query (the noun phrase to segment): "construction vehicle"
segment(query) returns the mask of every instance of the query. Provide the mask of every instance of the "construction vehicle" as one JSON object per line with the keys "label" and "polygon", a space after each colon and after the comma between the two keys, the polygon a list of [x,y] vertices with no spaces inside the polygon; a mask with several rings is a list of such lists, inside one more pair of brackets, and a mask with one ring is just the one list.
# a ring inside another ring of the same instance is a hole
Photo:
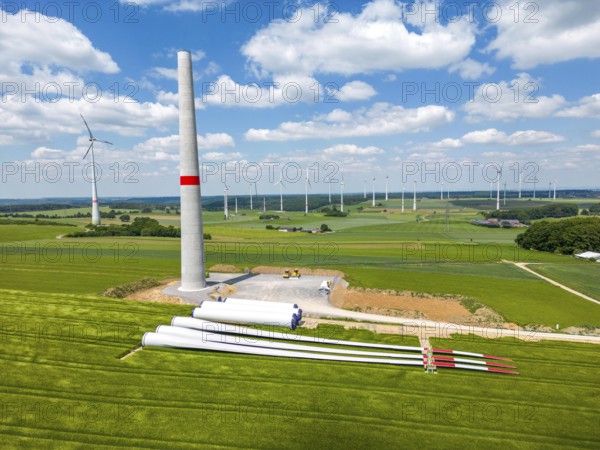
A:
{"label": "construction vehicle", "polygon": [[290,278],[295,279],[297,279],[301,277],[301,273],[300,273],[299,269],[294,269],[293,271],[287,270],[286,269],[283,275],[283,278],[290,279]]}

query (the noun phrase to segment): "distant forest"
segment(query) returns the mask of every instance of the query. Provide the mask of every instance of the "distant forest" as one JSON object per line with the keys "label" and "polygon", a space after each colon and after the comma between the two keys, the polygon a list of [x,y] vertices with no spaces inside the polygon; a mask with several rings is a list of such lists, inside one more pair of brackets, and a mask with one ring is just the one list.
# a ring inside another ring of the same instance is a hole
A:
{"label": "distant forest", "polygon": [[592,217],[580,218],[567,219],[559,221],[540,221],[533,224],[523,233],[516,237],[516,243],[522,248],[569,255],[586,251],[591,251],[600,252],[600,218]]}

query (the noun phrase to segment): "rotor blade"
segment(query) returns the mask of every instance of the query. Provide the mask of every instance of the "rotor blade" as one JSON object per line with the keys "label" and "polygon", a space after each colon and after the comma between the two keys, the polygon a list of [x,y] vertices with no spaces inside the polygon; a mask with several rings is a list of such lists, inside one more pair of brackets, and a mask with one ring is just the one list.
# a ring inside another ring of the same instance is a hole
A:
{"label": "rotor blade", "polygon": [[113,143],[106,141],[102,140],[94,139],[95,141],[104,143],[108,144],[113,145]]}
{"label": "rotor blade", "polygon": [[94,139],[93,135],[85,119],[81,113],[80,114],[80,115],[88,131],[90,139]]}
{"label": "rotor blade", "polygon": [[92,141],[85,154],[83,158],[84,159],[86,158],[91,149],[92,149],[93,145],[94,142]]}

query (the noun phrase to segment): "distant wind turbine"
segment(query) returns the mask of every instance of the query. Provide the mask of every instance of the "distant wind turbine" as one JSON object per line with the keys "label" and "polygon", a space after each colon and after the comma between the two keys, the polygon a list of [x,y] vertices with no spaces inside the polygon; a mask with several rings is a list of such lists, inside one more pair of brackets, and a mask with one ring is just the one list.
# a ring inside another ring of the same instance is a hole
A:
{"label": "distant wind turbine", "polygon": [[376,178],[373,178],[372,183],[372,206],[375,207],[375,184]]}
{"label": "distant wind turbine", "polygon": [[345,184],[344,181],[343,172],[341,175],[340,194],[340,202],[341,212],[344,212],[344,188]]}
{"label": "distant wind turbine", "polygon": [[224,217],[226,221],[229,217],[228,198],[228,194],[229,188],[224,182]]}
{"label": "distant wind turbine", "polygon": [[238,199],[239,198],[235,197],[235,213],[237,216],[238,212]]}
{"label": "distant wind turbine", "polygon": [[502,177],[502,169],[499,169],[497,177],[497,193],[496,206],[496,210],[500,211],[500,181]]}
{"label": "distant wind turbine", "polygon": [[364,199],[368,198],[367,197],[367,180],[364,180],[363,184],[364,192]]}
{"label": "distant wind turbine", "polygon": [[389,176],[386,176],[385,179],[385,199],[387,202],[389,198],[388,193],[388,184]]}
{"label": "distant wind turbine", "polygon": [[556,200],[556,193],[557,185],[557,181],[555,178],[554,183],[554,195],[553,199]]}
{"label": "distant wind turbine", "polygon": [[416,190],[417,182],[415,179],[413,182],[414,186],[414,190],[413,207],[413,211],[417,211],[417,199]]}
{"label": "distant wind turbine", "polygon": [[519,199],[523,198],[522,197],[522,190],[523,174],[522,170],[520,170],[519,175]]}
{"label": "distant wind turbine", "polygon": [[280,212],[284,212],[283,205],[283,187],[284,189],[283,175],[281,175],[279,181],[274,184],[275,185],[279,185],[280,189]]}
{"label": "distant wind turbine", "polygon": [[254,191],[254,195],[257,195],[257,187],[256,182],[253,182],[249,184],[250,200],[250,210],[253,210],[253,189]]}
{"label": "distant wind turbine", "polygon": [[84,160],[91,151],[92,169],[92,225],[100,225],[101,223],[98,200],[97,194],[96,177],[96,173],[94,153],[93,147],[95,142],[100,142],[112,145],[114,144],[104,140],[100,140],[94,137],[88,124],[82,114],[80,115],[88,131],[89,135],[89,139],[90,145],[87,150],[83,158]]}
{"label": "distant wind turbine", "polygon": [[309,170],[307,166],[306,170],[305,183],[305,214],[308,214],[308,191],[309,187],[312,187],[309,178]]}
{"label": "distant wind turbine", "polygon": [[444,184],[442,181],[441,186],[441,200],[445,199],[444,198]]}

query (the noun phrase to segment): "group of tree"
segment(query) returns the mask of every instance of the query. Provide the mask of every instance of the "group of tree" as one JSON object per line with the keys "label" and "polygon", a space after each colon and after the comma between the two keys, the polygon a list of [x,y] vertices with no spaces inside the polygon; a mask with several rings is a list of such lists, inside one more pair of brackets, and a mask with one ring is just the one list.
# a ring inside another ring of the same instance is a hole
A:
{"label": "group of tree", "polygon": [[325,213],[326,218],[327,217],[345,217],[349,214],[346,212],[341,212],[343,211],[337,209],[335,205],[331,207],[326,207],[321,209],[321,212]]}
{"label": "group of tree", "polygon": [[[155,219],[144,217],[139,217],[134,219],[132,223],[119,225],[100,226],[88,225],[88,231],[77,232],[66,235],[69,237],[85,237],[108,236],[145,236],[164,237],[181,238],[181,229],[173,226],[163,226]],[[213,238],[210,234],[204,232],[204,239],[209,240]]]}
{"label": "group of tree", "polygon": [[540,207],[517,210],[504,210],[487,212],[483,214],[487,219],[496,218],[494,219],[507,220],[516,219],[523,223],[528,223],[534,220],[546,218],[558,218],[573,217],[579,215],[579,209],[576,204],[558,203]]}
{"label": "group of tree", "polygon": [[600,218],[589,217],[587,218],[579,218],[567,219],[559,221],[543,221],[537,222],[530,226],[527,231],[517,236],[516,243],[522,248],[569,255],[586,251],[591,251],[600,252]]}

